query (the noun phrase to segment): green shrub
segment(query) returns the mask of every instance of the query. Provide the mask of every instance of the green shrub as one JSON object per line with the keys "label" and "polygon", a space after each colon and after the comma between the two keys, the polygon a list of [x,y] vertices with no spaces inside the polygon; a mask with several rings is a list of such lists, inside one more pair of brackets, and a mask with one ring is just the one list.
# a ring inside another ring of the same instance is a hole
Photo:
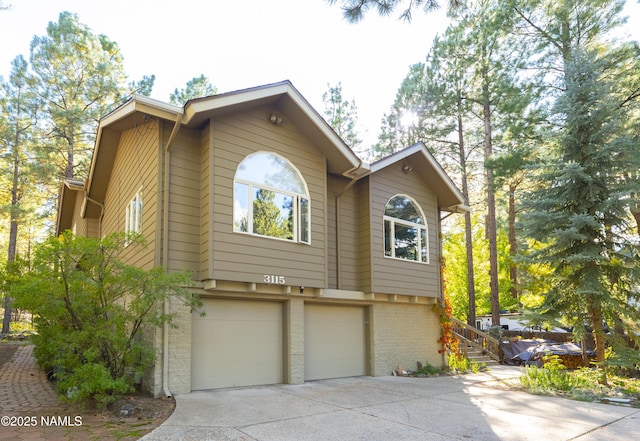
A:
{"label": "green shrub", "polygon": [[86,363],[79,366],[70,373],[63,376],[61,380],[57,384],[58,391],[68,400],[74,402],[82,402],[95,401],[99,407],[103,407],[115,401],[118,395],[124,394],[133,390],[132,386],[126,378],[122,377],[114,379],[107,368],[101,364],[97,363]]}
{"label": "green shrub", "polygon": [[427,362],[426,362],[421,369],[418,370],[414,372],[414,374],[423,375],[429,375],[429,376],[438,374],[442,372],[442,369],[434,366]]}
{"label": "green shrub", "polygon": [[119,234],[110,235],[101,240],[76,237],[69,232],[58,237],[51,238],[37,248],[31,269],[19,280],[19,287],[14,292],[16,306],[32,312],[34,325],[38,333],[32,340],[36,346],[34,352],[39,364],[54,371],[59,392],[66,395],[70,401],[94,401],[101,406],[114,400],[116,396],[132,389],[137,375],[154,362],[153,350],[139,337],[143,327],[171,323],[174,314],[164,314],[159,305],[170,296],[175,296],[192,309],[201,303],[185,288],[191,281],[189,273],[168,273],[162,268],[144,270],[124,263],[120,254],[125,250],[130,253],[143,246],[141,238]]}
{"label": "green shrub", "polygon": [[461,354],[457,353],[451,353],[448,358],[448,366],[451,371],[456,372],[466,372],[470,370],[471,363],[469,359],[465,356]]}
{"label": "green shrub", "polygon": [[571,373],[566,369],[558,355],[545,355],[543,358],[544,364],[542,368],[534,366],[526,366],[524,375],[521,378],[521,384],[528,390],[535,393],[552,393],[556,391],[568,392],[579,388],[583,388],[589,384],[589,380]]}
{"label": "green shrub", "polygon": [[456,353],[451,353],[448,357],[448,366],[451,371],[457,373],[464,373],[469,372],[478,373],[484,366],[484,362],[482,365],[474,361],[472,361],[467,357],[462,354]]}

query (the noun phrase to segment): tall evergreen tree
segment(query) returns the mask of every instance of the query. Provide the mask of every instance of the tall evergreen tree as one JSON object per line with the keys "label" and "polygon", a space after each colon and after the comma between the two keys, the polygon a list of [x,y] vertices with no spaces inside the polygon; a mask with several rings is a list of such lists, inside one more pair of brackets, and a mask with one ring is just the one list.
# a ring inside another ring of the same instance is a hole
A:
{"label": "tall evergreen tree", "polygon": [[[37,182],[34,182],[34,152],[30,149],[32,145],[32,134],[36,120],[35,102],[29,78],[27,62],[21,55],[13,60],[11,73],[8,82],[0,81],[0,97],[3,122],[0,126],[0,159],[3,163],[2,172],[7,173],[6,180],[8,184],[9,196],[8,203],[0,205],[0,209],[8,213],[9,223],[7,259],[7,273],[12,272],[17,253],[19,227],[25,218],[26,210],[23,198],[30,190],[32,194],[37,192]],[[12,303],[10,292],[4,291],[4,313],[2,329],[3,334],[8,334],[11,319]]]}
{"label": "tall evergreen tree", "polygon": [[[411,67],[398,92],[391,112],[384,121],[382,134],[376,148],[378,153],[393,152],[396,145],[406,145],[422,140],[427,144],[432,152],[454,178],[459,177],[458,181],[466,200],[472,204],[469,188],[469,182],[473,173],[473,163],[480,161],[472,159],[477,150],[468,147],[475,144],[473,127],[475,123],[471,110],[472,102],[465,98],[471,88],[467,56],[464,44],[460,44],[459,28],[449,27],[442,38],[436,37],[426,64],[418,63]],[[469,309],[462,316],[467,317],[468,323],[475,326],[476,310],[476,286],[474,266],[471,213],[466,212],[464,216],[465,226],[466,272],[466,286],[465,295],[469,297],[463,302]],[[409,122],[403,115],[411,115]],[[412,124],[406,127],[407,121]]]}
{"label": "tall evergreen tree", "polygon": [[326,119],[329,124],[344,141],[360,156],[366,160],[369,156],[368,152],[362,149],[362,141],[359,136],[358,131],[358,116],[356,103],[353,99],[350,101],[344,99],[342,93],[342,84],[338,83],[336,86],[327,85],[328,89],[322,96],[324,107],[324,114]]}
{"label": "tall evergreen tree", "polygon": [[[399,18],[407,21],[411,21],[415,9],[423,10],[422,12],[428,13],[438,9],[440,6],[440,2],[436,0],[341,0],[343,15],[347,21],[354,23],[363,19],[365,14],[371,9],[375,9],[379,15],[389,15],[399,7],[401,11]],[[450,0],[446,3],[450,11],[462,7],[463,3],[461,0]],[[335,4],[338,0],[327,0],[329,4]]]}
{"label": "tall evergreen tree", "polygon": [[539,242],[536,250],[531,252],[531,258],[553,267],[553,284],[546,297],[546,306],[562,313],[580,334],[585,323],[593,330],[598,361],[603,362],[605,358],[605,337],[604,322],[621,324],[640,321],[640,312],[635,305],[640,298],[640,247],[629,239],[629,205],[632,195],[640,186],[638,178],[629,179],[629,170],[640,169],[640,144],[637,134],[630,133],[625,127],[629,109],[622,106],[617,89],[618,84],[613,73],[620,55],[610,51],[590,51],[573,49],[565,64],[565,90],[555,104],[555,119],[560,127],[538,168],[540,185],[526,200],[527,215],[525,225],[530,235]]}
{"label": "tall evergreen tree", "polygon": [[50,150],[54,163],[59,165],[59,175],[68,178],[82,178],[87,176],[98,120],[104,115],[128,93],[121,54],[118,45],[103,35],[96,35],[85,25],[81,23],[77,15],[62,11],[57,22],[49,22],[45,36],[35,36],[31,42],[30,59],[33,72],[34,86],[40,100],[41,120],[44,133],[43,145]]}
{"label": "tall evergreen tree", "polygon": [[[461,173],[461,184],[464,188],[469,175],[467,145],[482,145],[484,154],[480,161],[484,163],[484,204],[486,211],[485,230],[488,238],[490,271],[490,287],[492,302],[492,320],[495,326],[500,322],[500,275],[498,257],[498,218],[496,198],[497,184],[495,179],[497,159],[513,148],[520,149],[523,121],[532,99],[530,91],[518,77],[524,53],[523,47],[511,37],[512,23],[509,10],[504,8],[501,3],[487,0],[470,3],[453,15],[454,23],[441,39],[436,39],[427,69],[414,66],[402,85],[377,149],[387,151],[399,139],[406,137],[425,140],[436,152],[436,157],[445,158],[444,164],[457,163],[455,175]],[[418,116],[418,126],[409,129],[400,127],[401,111],[415,111]],[[466,222],[469,226],[465,235],[467,243],[471,244],[471,217],[467,216]],[[473,280],[472,265],[472,249],[469,248],[469,280]],[[470,301],[469,321],[474,319],[473,308],[474,302]],[[473,283],[470,283],[469,297],[473,297]],[[512,218],[509,229],[514,230],[515,223]],[[511,244],[516,251],[515,240]]]}
{"label": "tall evergreen tree", "polygon": [[527,210],[525,226],[532,237],[538,240],[530,255],[540,263],[546,263],[552,271],[553,286],[548,291],[544,308],[563,314],[580,334],[587,324],[593,331],[598,359],[603,362],[605,351],[604,320],[623,330],[625,320],[637,320],[638,309],[629,305],[637,291],[637,250],[628,234],[633,211],[637,205],[638,173],[640,166],[640,148],[637,136],[639,85],[639,49],[637,43],[613,45],[609,40],[611,31],[624,22],[621,13],[624,2],[619,0],[591,0],[577,3],[572,1],[531,0],[526,2],[514,2],[511,6],[523,24],[519,34],[529,39],[531,47],[537,50],[532,55],[532,67],[538,69],[547,84],[545,102],[555,102],[548,115],[549,126],[546,130],[545,154],[538,167],[542,185],[528,197],[524,206]]}
{"label": "tall evergreen tree", "polygon": [[181,106],[191,99],[213,95],[217,92],[217,88],[211,84],[209,78],[202,74],[201,76],[195,77],[188,81],[185,88],[179,90],[176,88],[173,93],[170,94],[170,103]]}

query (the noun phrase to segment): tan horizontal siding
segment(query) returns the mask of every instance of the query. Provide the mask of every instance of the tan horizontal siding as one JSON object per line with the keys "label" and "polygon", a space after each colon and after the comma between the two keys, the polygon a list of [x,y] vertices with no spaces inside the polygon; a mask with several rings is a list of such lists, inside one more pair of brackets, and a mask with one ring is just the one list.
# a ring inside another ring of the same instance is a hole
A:
{"label": "tan horizontal siding", "polygon": [[[416,174],[402,172],[400,163],[382,170],[370,177],[371,199],[371,242],[372,290],[379,293],[401,294],[427,296],[437,296],[439,279],[439,260],[437,254],[437,236],[436,232],[437,214],[437,206],[435,194],[427,188],[424,181]],[[429,241],[429,263],[427,264],[390,258],[384,255],[383,220],[384,208],[389,199],[398,194],[403,194],[409,196],[417,202],[424,213],[428,231]]]}
{"label": "tan horizontal siding", "polygon": [[336,198],[338,183],[329,175],[327,182],[328,191],[327,200],[327,266],[328,288],[334,289],[338,288],[337,250],[337,237],[336,230],[338,226],[336,223]]}
{"label": "tan horizontal siding", "polygon": [[199,277],[200,263],[200,231],[201,215],[200,204],[201,198],[200,194],[201,180],[200,176],[201,162],[200,134],[199,130],[182,129],[173,143],[170,147],[169,208],[168,257],[167,267],[171,270],[189,270]]}
{"label": "tan horizontal siding", "polygon": [[358,251],[359,289],[365,292],[372,292],[371,236],[371,223],[370,219],[371,213],[370,194],[369,190],[370,182],[370,177],[366,177],[356,184],[356,188],[358,197],[357,202],[357,212],[359,217],[358,226],[358,240],[359,244]]}
{"label": "tan horizontal siding", "polygon": [[143,251],[131,246],[123,249],[123,257],[126,262],[147,269],[153,268],[155,260],[155,242],[158,181],[157,171],[158,165],[159,127],[157,120],[145,124],[123,132],[120,138],[112,171],[105,198],[105,207],[102,231],[103,235],[124,231],[126,207],[141,188],[143,193],[142,228],[142,233],[147,242],[147,246]]}
{"label": "tan horizontal siding", "polygon": [[200,255],[199,279],[202,280],[211,278],[209,273],[210,269],[210,235],[211,229],[210,224],[211,218],[210,213],[211,207],[210,200],[211,196],[210,185],[211,180],[210,175],[212,171],[210,165],[211,158],[210,154],[211,132],[211,124],[209,123],[202,128],[200,139],[201,170],[200,181]]}
{"label": "tan horizontal siding", "polygon": [[[328,254],[330,280],[335,285],[329,287],[350,290],[360,290],[358,253],[359,241],[359,218],[357,208],[357,191],[355,187],[346,188],[350,181],[345,178],[329,175],[329,185],[328,206],[331,207],[328,219],[330,244]],[[339,194],[339,207],[340,219],[336,219],[336,198]],[[340,244],[336,243],[338,235]]]}
{"label": "tan horizontal siding", "polygon": [[[326,224],[325,199],[326,162],[324,158],[291,122],[278,127],[268,122],[268,115],[274,110],[264,107],[245,112],[217,118],[213,121],[215,137],[213,144],[213,198],[215,202],[211,210],[214,241],[213,246],[213,275],[218,279],[241,280],[242,275],[251,274],[254,280],[257,274],[278,274],[284,270],[296,275],[296,280],[311,287],[324,287],[326,282],[325,227]],[[309,188],[311,209],[311,245],[297,244],[286,241],[241,234],[233,232],[233,180],[238,164],[248,155],[257,151],[274,152],[288,159],[301,173]],[[249,262],[254,268],[250,270],[239,270],[237,265]]]}

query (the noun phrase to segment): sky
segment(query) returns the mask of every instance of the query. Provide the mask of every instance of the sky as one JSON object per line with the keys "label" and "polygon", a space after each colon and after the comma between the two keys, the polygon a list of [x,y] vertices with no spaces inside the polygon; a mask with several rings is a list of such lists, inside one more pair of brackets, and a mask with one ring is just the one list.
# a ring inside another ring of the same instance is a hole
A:
{"label": "sky", "polygon": [[[204,74],[222,93],[286,80],[290,81],[321,115],[324,108],[322,97],[330,85],[342,84],[343,98],[356,101],[363,145],[375,144],[382,119],[393,103],[397,90],[412,64],[424,61],[434,36],[445,31],[448,21],[443,10],[427,14],[416,10],[411,23],[398,20],[398,13],[380,18],[373,10],[359,24],[349,24],[343,18],[339,5],[330,6],[326,0],[133,0],[3,0],[12,7],[0,13],[0,74],[6,78],[10,71],[10,63],[18,54],[29,58],[29,45],[34,35],[45,35],[48,22],[56,22],[61,11],[77,13],[80,20],[97,34],[103,34],[119,45],[124,58],[125,71],[131,80],[139,80],[144,75],[155,75],[156,79],[152,97],[167,102],[173,89],[185,87],[188,80]],[[635,28],[640,20],[640,6],[633,0],[628,14],[635,18]]]}

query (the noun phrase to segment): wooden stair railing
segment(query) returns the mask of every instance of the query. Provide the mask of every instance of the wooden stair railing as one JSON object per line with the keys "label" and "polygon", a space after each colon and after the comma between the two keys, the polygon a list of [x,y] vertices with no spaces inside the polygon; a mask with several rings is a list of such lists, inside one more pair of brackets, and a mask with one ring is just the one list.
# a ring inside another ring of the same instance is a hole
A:
{"label": "wooden stair railing", "polygon": [[496,361],[501,362],[502,356],[502,352],[499,340],[471,326],[466,323],[452,317],[451,316],[452,330],[459,342],[461,352],[466,356],[467,348],[471,347],[481,351]]}

